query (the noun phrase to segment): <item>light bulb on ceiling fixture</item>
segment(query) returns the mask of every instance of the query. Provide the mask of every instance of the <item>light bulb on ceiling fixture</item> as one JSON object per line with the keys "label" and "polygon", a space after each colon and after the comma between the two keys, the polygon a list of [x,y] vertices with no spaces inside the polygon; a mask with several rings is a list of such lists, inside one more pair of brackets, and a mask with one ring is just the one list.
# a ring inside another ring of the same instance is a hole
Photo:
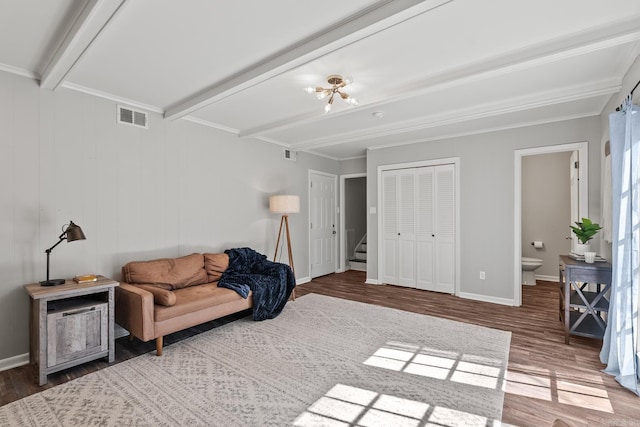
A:
{"label": "light bulb on ceiling fixture", "polygon": [[330,86],[329,88],[321,87],[308,87],[304,89],[307,93],[316,93],[317,99],[321,100],[328,97],[327,104],[324,109],[325,113],[329,113],[332,109],[331,105],[336,94],[348,104],[354,106],[359,105],[358,101],[342,90],[348,84],[352,82],[351,77],[344,78],[340,75],[335,74],[328,76],[327,81]]}

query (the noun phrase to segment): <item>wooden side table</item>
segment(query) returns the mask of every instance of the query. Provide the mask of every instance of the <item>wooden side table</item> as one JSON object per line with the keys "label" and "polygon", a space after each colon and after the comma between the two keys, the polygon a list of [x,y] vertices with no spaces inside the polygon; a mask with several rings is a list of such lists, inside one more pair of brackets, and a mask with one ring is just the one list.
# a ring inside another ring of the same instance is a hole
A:
{"label": "wooden side table", "polygon": [[[569,336],[574,335],[602,339],[606,328],[606,314],[610,308],[608,299],[612,276],[612,265],[607,262],[597,262],[590,264],[583,261],[573,259],[566,255],[561,255],[559,267],[560,283],[560,320],[564,322],[565,336],[565,343],[569,345]],[[588,290],[588,284],[595,285],[595,291]]]}
{"label": "wooden side table", "polygon": [[68,278],[62,286],[42,286],[38,283],[23,285],[30,297],[30,361],[37,366],[39,385],[47,384],[47,375],[73,366],[104,357],[111,363],[115,358],[114,335],[114,290],[119,283],[103,276],[98,276],[97,281],[79,284]]}

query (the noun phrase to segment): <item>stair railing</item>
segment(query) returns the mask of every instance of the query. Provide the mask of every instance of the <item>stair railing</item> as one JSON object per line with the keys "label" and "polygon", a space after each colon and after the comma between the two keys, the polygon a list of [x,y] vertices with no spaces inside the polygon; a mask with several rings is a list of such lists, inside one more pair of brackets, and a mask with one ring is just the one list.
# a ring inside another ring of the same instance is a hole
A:
{"label": "stair railing", "polygon": [[353,259],[357,259],[357,255],[356,255],[361,244],[366,241],[367,233],[364,234],[364,235],[356,245],[354,249],[353,255]]}

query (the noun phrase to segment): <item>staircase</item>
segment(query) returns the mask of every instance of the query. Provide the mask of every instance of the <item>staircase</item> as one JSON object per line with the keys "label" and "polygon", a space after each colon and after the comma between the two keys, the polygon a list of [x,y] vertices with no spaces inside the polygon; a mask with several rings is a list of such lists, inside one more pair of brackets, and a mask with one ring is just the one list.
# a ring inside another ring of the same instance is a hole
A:
{"label": "staircase", "polygon": [[356,246],[352,259],[349,259],[350,269],[360,271],[366,271],[367,251],[366,234]]}

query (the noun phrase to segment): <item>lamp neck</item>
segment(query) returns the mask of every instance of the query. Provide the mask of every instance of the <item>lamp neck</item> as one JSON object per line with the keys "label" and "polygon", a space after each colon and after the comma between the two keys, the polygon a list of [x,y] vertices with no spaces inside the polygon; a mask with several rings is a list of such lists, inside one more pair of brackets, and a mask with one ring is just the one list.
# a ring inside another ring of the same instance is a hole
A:
{"label": "lamp neck", "polygon": [[59,241],[53,245],[53,246],[46,250],[45,249],[45,253],[50,254],[53,249],[66,239],[65,233],[64,233],[59,237]]}

